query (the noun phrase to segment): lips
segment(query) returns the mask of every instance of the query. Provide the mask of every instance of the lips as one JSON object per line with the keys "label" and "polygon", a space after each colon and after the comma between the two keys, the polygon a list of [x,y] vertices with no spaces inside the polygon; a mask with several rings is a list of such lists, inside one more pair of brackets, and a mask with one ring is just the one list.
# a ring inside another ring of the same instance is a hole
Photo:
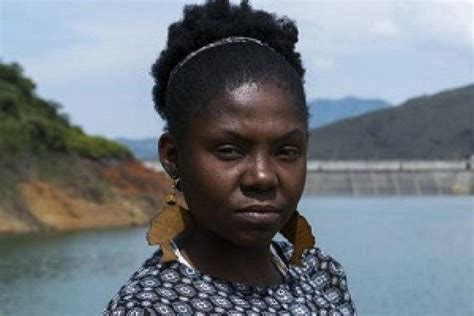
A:
{"label": "lips", "polygon": [[255,226],[259,226],[263,228],[274,225],[278,220],[281,214],[281,210],[273,206],[267,205],[252,205],[247,207],[240,209],[235,213],[236,218],[241,221],[245,222],[245,224],[249,224]]}

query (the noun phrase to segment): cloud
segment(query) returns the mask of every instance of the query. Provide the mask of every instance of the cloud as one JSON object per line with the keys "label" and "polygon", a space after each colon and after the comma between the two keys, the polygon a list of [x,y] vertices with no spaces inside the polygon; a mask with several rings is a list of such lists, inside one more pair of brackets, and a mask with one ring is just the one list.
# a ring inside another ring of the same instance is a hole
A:
{"label": "cloud", "polygon": [[122,37],[114,36],[116,31],[115,26],[111,31],[106,28],[102,28],[103,33],[98,34],[96,28],[95,33],[89,33],[84,30],[78,31],[78,37],[84,37],[89,39],[87,41],[75,43],[66,47],[51,51],[43,55],[30,56],[22,59],[22,61],[28,69],[39,77],[44,81],[55,81],[72,80],[114,71],[125,71],[140,68],[145,64],[150,64],[155,58],[156,53],[159,49],[157,43],[164,43],[164,38],[154,43],[146,39],[148,35],[150,39],[154,34],[151,32],[142,32],[151,28],[145,23],[140,23],[129,27],[122,33]]}
{"label": "cloud", "polygon": [[390,20],[379,20],[374,23],[372,28],[371,31],[374,35],[383,37],[394,38],[399,36],[400,34],[400,30],[398,26],[394,24],[395,23]]}
{"label": "cloud", "polygon": [[335,64],[334,60],[330,59],[320,58],[314,58],[312,60],[315,67],[320,69],[323,68],[327,69],[331,68],[335,66]]}
{"label": "cloud", "polygon": [[364,46],[375,39],[388,41],[399,40],[405,43],[416,44],[421,38],[437,42],[447,48],[472,47],[473,43],[473,1],[347,1],[276,1],[260,0],[251,2],[256,7],[276,12],[280,15],[287,15],[295,19],[301,32],[302,40],[312,40],[336,53],[348,47]]}
{"label": "cloud", "polygon": [[466,55],[472,55],[472,51],[474,43],[473,26],[474,28],[474,1],[459,2],[455,1],[449,2],[444,1],[431,3],[427,2],[401,3],[397,3],[394,9],[399,20],[399,24],[403,26],[410,37],[411,42],[415,44],[426,45],[444,50],[451,50],[461,52]]}
{"label": "cloud", "polygon": [[[48,13],[50,19],[55,19],[60,28],[69,30],[66,36],[58,36],[57,41],[64,41],[64,45],[57,45],[40,53],[30,50],[21,52],[21,56],[16,56],[34,77],[43,82],[73,81],[93,76],[99,76],[116,72],[135,71],[147,71],[165,44],[167,28],[169,24],[178,18],[181,9],[173,4],[129,3],[130,10],[124,14],[124,10],[117,9],[116,3],[108,2],[103,2],[96,4],[87,4],[93,7],[80,7],[85,4],[61,3],[51,7],[56,14]],[[87,16],[90,11],[94,11],[101,18],[94,19]],[[76,13],[69,16],[61,12],[63,8],[66,12],[72,8]],[[41,12],[37,12],[37,23],[41,23]],[[36,25],[31,25],[32,34]],[[28,35],[22,34],[27,42]],[[37,29],[41,32],[39,24]],[[150,6],[155,9],[150,11]]]}
{"label": "cloud", "polygon": [[[390,45],[421,46],[429,45],[441,50],[459,51],[465,55],[471,53],[473,42],[472,2],[461,2],[449,3],[445,2],[349,1],[277,1],[253,0],[253,6],[276,12],[280,15],[287,15],[295,19],[300,29],[300,47],[307,64],[317,69],[334,67],[338,60],[348,55],[363,54],[367,51]],[[32,54],[23,56],[22,61],[28,69],[40,79],[50,81],[67,80],[106,72],[149,67],[165,43],[167,26],[180,17],[182,3],[152,2],[146,4],[134,2],[126,2],[129,8],[124,16],[124,10],[114,11],[115,3],[105,2],[98,9],[109,13],[93,21],[82,14],[74,16],[70,25],[72,37],[77,39],[71,44],[49,51],[44,54]]]}
{"label": "cloud", "polygon": [[[300,40],[298,48],[302,54],[307,71],[307,95],[313,96],[330,91],[333,97],[342,92],[380,97],[398,102],[414,95],[428,92],[441,88],[472,81],[472,76],[465,75],[474,68],[473,53],[473,31],[474,26],[473,9],[474,2],[436,1],[288,1],[275,1],[253,0],[255,7],[275,12],[279,15],[287,15],[295,19],[300,31]],[[419,73],[418,78],[431,78],[422,81],[424,86],[395,82],[393,75],[400,79],[407,75],[406,71]],[[370,72],[377,80],[361,75]],[[440,63],[445,65],[442,67],[431,67]],[[445,60],[451,60],[448,66]],[[347,78],[359,78],[355,81]]]}

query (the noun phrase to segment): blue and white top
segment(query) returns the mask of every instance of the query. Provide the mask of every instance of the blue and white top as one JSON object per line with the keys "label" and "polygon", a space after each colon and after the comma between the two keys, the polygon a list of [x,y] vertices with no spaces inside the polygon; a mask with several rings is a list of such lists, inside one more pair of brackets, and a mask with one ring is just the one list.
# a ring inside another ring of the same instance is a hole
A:
{"label": "blue and white top", "polygon": [[303,253],[303,267],[287,264],[293,248],[287,242],[274,242],[273,247],[277,249],[276,253],[286,265],[286,271],[283,275],[283,282],[277,285],[262,287],[230,282],[204,274],[180,261],[160,263],[161,250],[156,251],[130,279],[110,302],[103,314],[104,316],[147,315],[257,315],[357,315],[348,289],[345,274],[340,264],[317,247]]}

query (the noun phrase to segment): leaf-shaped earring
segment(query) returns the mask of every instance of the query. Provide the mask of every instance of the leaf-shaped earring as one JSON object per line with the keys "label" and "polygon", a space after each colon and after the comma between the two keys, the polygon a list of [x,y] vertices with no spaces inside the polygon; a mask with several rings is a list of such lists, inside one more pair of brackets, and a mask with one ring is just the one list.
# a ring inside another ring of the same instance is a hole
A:
{"label": "leaf-shaped earring", "polygon": [[171,192],[165,196],[165,204],[159,209],[157,214],[150,223],[150,227],[147,234],[147,238],[149,245],[160,245],[162,252],[161,262],[167,262],[177,260],[177,257],[173,249],[171,242],[172,240],[187,228],[189,228],[192,224],[192,219],[188,211],[177,204],[176,190],[179,185],[179,179],[174,179]]}
{"label": "leaf-shaped earring", "polygon": [[311,227],[307,220],[302,216],[295,210],[290,218],[283,228],[279,231],[293,246],[293,250],[292,254],[290,258],[290,264],[301,266],[303,265],[301,258],[302,255],[305,250],[313,248],[315,244],[315,238],[312,233]]}

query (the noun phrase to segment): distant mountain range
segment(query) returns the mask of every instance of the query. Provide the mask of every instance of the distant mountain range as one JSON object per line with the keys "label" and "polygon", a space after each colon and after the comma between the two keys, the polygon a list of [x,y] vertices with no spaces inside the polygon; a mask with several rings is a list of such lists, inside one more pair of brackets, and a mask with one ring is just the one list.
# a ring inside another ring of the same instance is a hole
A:
{"label": "distant mountain range", "polygon": [[129,148],[133,153],[136,158],[142,160],[157,160],[157,155],[158,150],[157,144],[158,138],[149,138],[135,139],[122,137],[115,139],[117,142]]}
{"label": "distant mountain range", "polygon": [[[346,97],[341,99],[317,99],[308,103],[311,115],[309,124],[310,128],[316,128],[346,118],[381,109],[387,108],[391,105],[385,101],[378,99],[366,99],[354,97]],[[135,139],[122,137],[124,138],[117,138],[116,141],[128,147],[138,159],[147,160],[153,160],[157,159],[157,138],[151,138]]]}
{"label": "distant mountain range", "polygon": [[311,115],[309,124],[311,128],[317,128],[330,123],[346,118],[389,107],[391,105],[384,100],[376,99],[365,99],[353,97],[346,97],[341,99],[319,99],[309,102],[308,106],[309,106]]}
{"label": "distant mountain range", "polygon": [[461,159],[474,153],[474,84],[459,88],[448,90],[432,95],[413,98],[400,105],[368,113],[357,117],[349,118],[322,127],[311,131],[310,138],[309,159],[457,159]]}

